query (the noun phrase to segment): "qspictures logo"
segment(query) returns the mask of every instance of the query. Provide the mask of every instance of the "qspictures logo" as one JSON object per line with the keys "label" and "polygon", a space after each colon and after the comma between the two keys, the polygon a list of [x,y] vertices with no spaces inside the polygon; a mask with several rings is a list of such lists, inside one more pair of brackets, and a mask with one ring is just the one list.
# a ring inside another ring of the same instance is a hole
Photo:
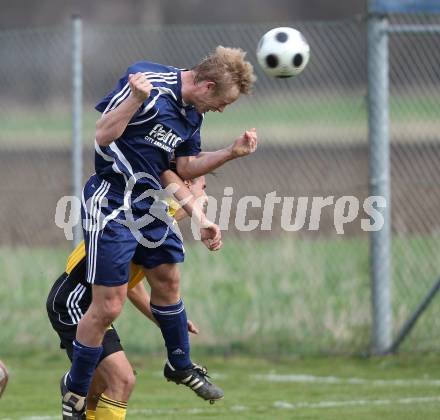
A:
{"label": "qspictures logo", "polygon": [[[333,226],[337,234],[341,235],[345,234],[345,227],[352,223],[360,222],[361,229],[366,232],[380,231],[384,225],[384,213],[387,206],[385,198],[381,196],[370,196],[361,201],[356,196],[344,196],[337,198],[333,196],[322,197],[318,196],[284,197],[278,196],[276,191],[268,192],[264,197],[248,196],[233,197],[234,191],[232,187],[225,187],[221,199],[207,196],[206,216],[209,220],[217,223],[223,232],[233,228],[241,232],[270,231],[279,227],[286,232],[297,232],[302,230],[315,231],[319,230],[322,213],[325,207],[330,212]],[[141,196],[134,198],[130,197],[136,180],[145,177],[152,177],[148,174],[138,173],[127,184],[124,203],[115,221],[128,227],[139,243],[147,247],[158,247],[164,238],[151,242],[140,233],[156,220],[162,221],[167,227],[167,231],[172,230],[180,235],[177,225],[167,212],[166,203],[178,189],[178,185],[171,184],[165,190],[156,182],[157,189],[147,190]],[[80,200],[73,196],[64,196],[58,202],[55,215],[55,224],[63,230],[67,240],[73,240],[73,229],[81,220],[80,212],[81,204]],[[99,231],[103,229],[108,218],[102,216],[102,220],[96,217],[96,203],[87,201],[83,206],[87,214],[96,219],[95,224],[83,224],[84,229]],[[145,198],[152,202],[148,212],[136,219],[132,212],[132,205]],[[200,239],[200,227],[196,220],[191,220],[192,233],[196,240]],[[255,212],[251,210],[259,209],[260,216],[253,218],[248,217]],[[102,208],[106,206],[106,201],[100,199],[97,204]],[[205,206],[199,202],[200,209]],[[206,196],[200,198],[206,201]]]}

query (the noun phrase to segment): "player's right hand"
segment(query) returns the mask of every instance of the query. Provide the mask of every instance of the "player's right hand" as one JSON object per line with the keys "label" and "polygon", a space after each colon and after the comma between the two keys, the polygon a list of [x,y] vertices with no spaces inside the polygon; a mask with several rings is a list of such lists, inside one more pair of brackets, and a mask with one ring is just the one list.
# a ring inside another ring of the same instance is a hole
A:
{"label": "player's right hand", "polygon": [[132,96],[140,102],[144,102],[150,95],[153,86],[144,74],[140,72],[133,74],[129,74],[128,79],[129,84],[131,91]]}
{"label": "player's right hand", "polygon": [[219,226],[213,223],[206,227],[200,229],[201,236],[201,240],[210,251],[216,251],[221,248],[223,244],[221,238],[221,232]]}
{"label": "player's right hand", "polygon": [[192,321],[188,319],[187,322],[188,328],[188,332],[198,335],[199,331],[197,327]]}

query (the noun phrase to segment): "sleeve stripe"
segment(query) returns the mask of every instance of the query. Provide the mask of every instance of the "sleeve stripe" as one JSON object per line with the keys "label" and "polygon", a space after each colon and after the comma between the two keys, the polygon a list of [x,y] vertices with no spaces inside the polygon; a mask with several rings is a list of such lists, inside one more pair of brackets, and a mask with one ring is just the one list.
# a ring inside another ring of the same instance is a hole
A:
{"label": "sleeve stripe", "polygon": [[177,73],[175,72],[162,73],[158,72],[144,72],[145,75],[150,76],[156,76],[166,78],[175,78],[177,77]]}
{"label": "sleeve stripe", "polygon": [[[130,90],[129,83],[127,82],[123,89],[117,94],[113,97],[107,106],[103,113],[104,114],[115,108],[119,103],[127,97],[130,92]],[[120,99],[121,95],[123,97]]]}
{"label": "sleeve stripe", "polygon": [[[164,73],[144,72],[143,74],[147,77],[150,82],[157,82],[169,84],[177,84],[177,73],[174,72]],[[114,109],[124,100],[129,96],[131,90],[130,89],[128,81],[121,90],[117,94],[113,96],[103,113],[104,114]]]}
{"label": "sleeve stripe", "polygon": [[149,74],[143,73],[149,78],[156,78],[164,80],[175,80],[178,78],[175,76],[164,76],[157,74]]}
{"label": "sleeve stripe", "polygon": [[177,84],[177,80],[173,81],[168,81],[163,79],[155,78],[149,78],[147,79],[151,82],[158,82],[170,84]]}

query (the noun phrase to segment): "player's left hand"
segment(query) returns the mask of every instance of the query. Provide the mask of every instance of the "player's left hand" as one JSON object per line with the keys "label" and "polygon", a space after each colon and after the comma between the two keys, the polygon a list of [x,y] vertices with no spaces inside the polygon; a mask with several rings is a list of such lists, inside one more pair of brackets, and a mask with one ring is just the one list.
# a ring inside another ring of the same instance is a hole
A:
{"label": "player's left hand", "polygon": [[231,153],[234,158],[245,156],[252,153],[256,151],[257,147],[257,132],[255,128],[250,129],[246,131],[239,137],[235,140],[231,147]]}
{"label": "player's left hand", "polygon": [[195,334],[197,334],[199,333],[199,329],[196,326],[191,320],[187,320],[188,330],[188,332]]}

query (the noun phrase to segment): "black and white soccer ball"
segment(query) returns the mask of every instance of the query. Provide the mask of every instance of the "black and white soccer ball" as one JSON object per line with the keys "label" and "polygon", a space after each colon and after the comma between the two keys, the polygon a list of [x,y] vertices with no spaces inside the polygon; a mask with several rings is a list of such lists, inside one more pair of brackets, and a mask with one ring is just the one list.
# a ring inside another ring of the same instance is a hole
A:
{"label": "black and white soccer ball", "polygon": [[4,363],[0,360],[0,398],[5,390],[8,382],[9,374],[8,376],[8,371]]}
{"label": "black and white soccer ball", "polygon": [[304,70],[308,63],[310,56],[310,48],[308,43],[302,33],[295,29],[290,27],[279,27],[270,30],[261,37],[257,49],[257,56],[259,63],[262,68],[268,75],[279,78],[286,78],[298,75]]}

